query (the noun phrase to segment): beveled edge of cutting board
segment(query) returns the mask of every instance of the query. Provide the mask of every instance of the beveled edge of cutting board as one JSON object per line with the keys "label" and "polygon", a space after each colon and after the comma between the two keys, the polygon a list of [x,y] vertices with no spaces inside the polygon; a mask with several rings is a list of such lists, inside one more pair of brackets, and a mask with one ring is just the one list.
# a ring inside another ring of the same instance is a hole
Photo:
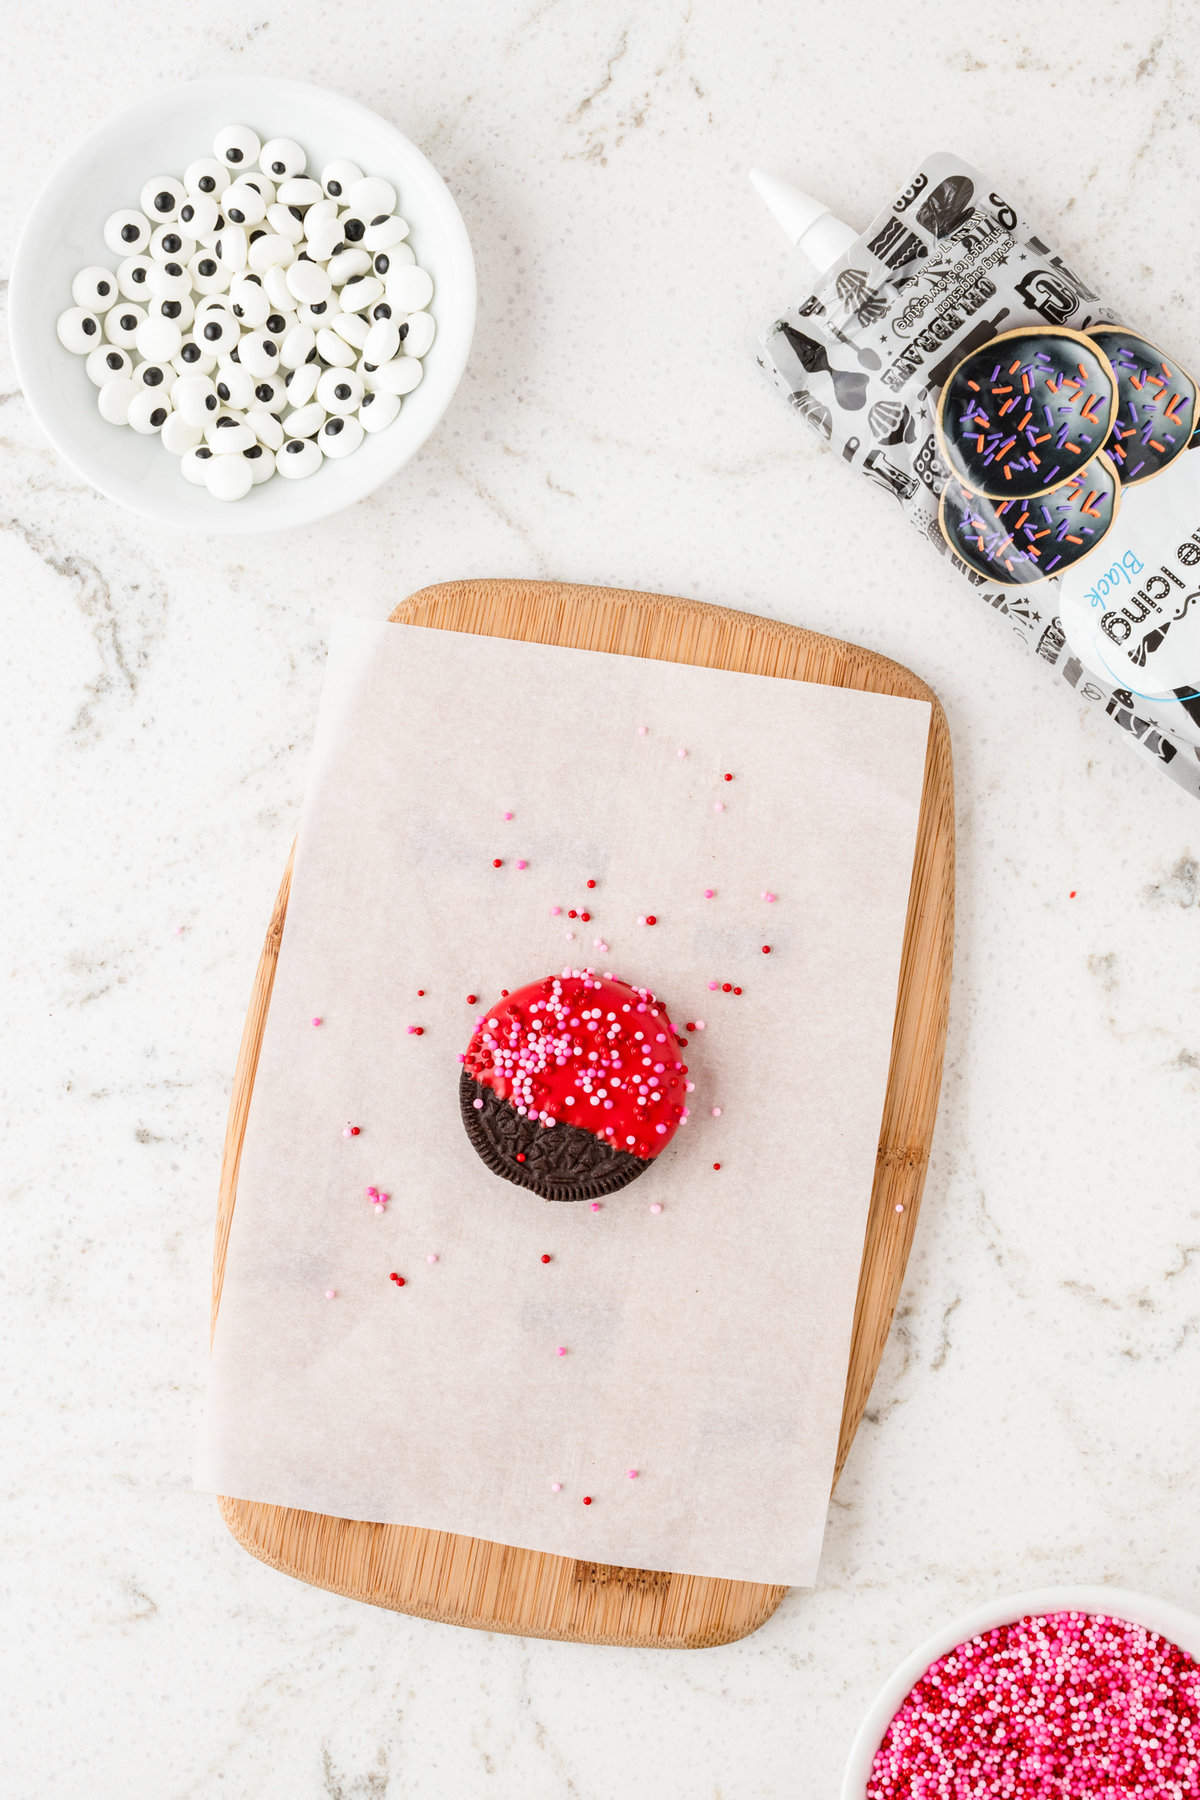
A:
{"label": "beveled edge of cutting board", "polygon": [[[693,600],[573,584],[478,579],[420,589],[391,613],[391,621],[803,679],[930,701],[931,721],[886,1095],[856,1305],[834,1479],[836,1485],[869,1395],[900,1290],[919,1210],[939,1092],[948,1008],[953,932],[954,842],[952,769],[948,729],[937,696],[907,668],[866,649],[798,627]],[[712,1647],[750,1634],[776,1611],[787,1587],[602,1565],[420,1528],[348,1520],[221,1496],[219,1509],[236,1541],[268,1565],[330,1591],[421,1617],[496,1631],[604,1644],[655,1647]],[[212,1323],[215,1327],[244,1133],[290,890],[292,860],[289,856],[260,960],[238,1057],[223,1155],[213,1268]],[[671,655],[666,640],[687,625]],[[774,656],[749,655],[768,644]]]}

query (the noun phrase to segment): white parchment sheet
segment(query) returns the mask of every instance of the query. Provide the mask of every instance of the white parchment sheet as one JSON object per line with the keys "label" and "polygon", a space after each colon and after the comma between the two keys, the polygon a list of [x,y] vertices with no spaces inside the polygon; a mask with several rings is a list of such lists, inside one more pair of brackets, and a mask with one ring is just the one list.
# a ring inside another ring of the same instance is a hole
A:
{"label": "white parchment sheet", "polygon": [[[928,704],[802,683],[394,625],[342,624],[332,644],[287,920],[249,1119],[216,1338],[201,1484],[228,1495],[465,1534],[610,1563],[798,1585],[814,1583],[825,1519],[886,1076],[929,718]],[[459,1119],[457,1058],[488,1000],[571,963],[654,987],[689,1040],[692,1116],[649,1172],[601,1205],[549,1203],[492,1175],[472,1150]],[[392,1195],[381,1217],[364,1195],[371,1184]],[[742,996],[708,991],[710,979],[742,986]]]}

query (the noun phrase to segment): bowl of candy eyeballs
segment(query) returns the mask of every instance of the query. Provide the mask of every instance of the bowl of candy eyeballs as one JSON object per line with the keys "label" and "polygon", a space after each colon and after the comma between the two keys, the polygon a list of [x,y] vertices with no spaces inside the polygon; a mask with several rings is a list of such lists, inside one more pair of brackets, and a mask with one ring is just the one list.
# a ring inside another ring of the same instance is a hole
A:
{"label": "bowl of candy eyeballs", "polygon": [[10,330],[17,375],[34,416],[67,462],[104,495],[162,523],[197,532],[258,532],[313,522],[369,494],[412,457],[439,422],[465,369],[475,322],[475,272],[465,225],[444,181],[414,144],[375,112],[327,90],[288,81],[240,77],[201,81],[159,94],[103,125],[53,172],[24,223],[10,281]]}

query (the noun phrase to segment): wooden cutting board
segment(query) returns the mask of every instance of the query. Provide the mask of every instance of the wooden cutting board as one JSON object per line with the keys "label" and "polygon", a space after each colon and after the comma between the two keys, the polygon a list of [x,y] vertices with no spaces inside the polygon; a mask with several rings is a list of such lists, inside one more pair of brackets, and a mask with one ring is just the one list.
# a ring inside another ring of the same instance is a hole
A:
{"label": "wooden cutting board", "polygon": [[[443,584],[420,591],[392,612],[395,622],[687,663],[930,700],[932,715],[888,1081],[857,1299],[835,1474],[840,1474],[860,1421],[889,1330],[917,1220],[940,1088],[952,956],[954,859],[951,751],[945,717],[933,693],[907,669],[867,650],[792,626],[689,600],[548,582],[476,580]],[[237,1541],[270,1566],[341,1594],[423,1617],[496,1631],[611,1644],[701,1648],[734,1640],[756,1629],[778,1608],[786,1587],[604,1565],[418,1528],[351,1520],[224,1497],[220,1510]],[[215,1328],[244,1134],[287,909],[292,867],[289,858],[271,918],[240,1046],[223,1155],[214,1256],[212,1319]]]}

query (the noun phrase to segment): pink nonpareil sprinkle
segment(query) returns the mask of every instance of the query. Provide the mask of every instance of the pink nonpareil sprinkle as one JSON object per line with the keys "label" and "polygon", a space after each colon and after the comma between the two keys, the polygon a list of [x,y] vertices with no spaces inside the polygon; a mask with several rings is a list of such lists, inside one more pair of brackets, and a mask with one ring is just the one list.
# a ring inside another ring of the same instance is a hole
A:
{"label": "pink nonpareil sprinkle", "polygon": [[564,1345],[559,1345],[556,1352],[559,1357],[564,1357],[567,1353],[567,1347]]}
{"label": "pink nonpareil sprinkle", "polygon": [[680,747],[677,751],[677,757],[680,759],[685,759],[688,753],[686,748]]}
{"label": "pink nonpareil sprinkle", "polygon": [[630,1468],[626,1471],[628,1479],[637,1479],[639,1474],[638,1468]]}
{"label": "pink nonpareil sprinkle", "polygon": [[719,983],[713,980],[707,984],[708,990],[713,992],[718,991]]}
{"label": "pink nonpareil sprinkle", "polygon": [[562,1483],[556,1481],[550,1483],[550,1488],[553,1493],[558,1493],[562,1491]]}
{"label": "pink nonpareil sprinkle", "polygon": [[713,811],[720,813],[726,809],[723,801],[718,800],[713,803]]}
{"label": "pink nonpareil sprinkle", "polygon": [[661,1203],[654,1202],[649,1205],[649,1210],[652,1215],[660,1215],[663,1209]]}
{"label": "pink nonpareil sprinkle", "polygon": [[502,813],[502,817],[505,822],[513,820],[514,815],[512,811],[507,810]]}
{"label": "pink nonpareil sprinkle", "polygon": [[596,1213],[602,1210],[602,1203],[598,1201],[592,1201],[589,1209],[594,1213]]}
{"label": "pink nonpareil sprinkle", "polygon": [[704,891],[704,896],[706,899],[714,897],[716,891],[710,888],[706,888]]}
{"label": "pink nonpareil sprinkle", "polygon": [[314,1016],[311,1020],[311,1025],[314,1027],[320,1027],[323,1022],[322,1018],[318,1016]]}
{"label": "pink nonpareil sprinkle", "polygon": [[764,890],[762,894],[762,899],[768,903],[774,903],[778,896],[772,892]]}
{"label": "pink nonpareil sprinkle", "polygon": [[711,1116],[715,1118],[722,1116],[722,1108],[719,1106],[713,1106],[711,1109]]}
{"label": "pink nonpareil sprinkle", "polygon": [[516,863],[516,868],[519,870],[524,870],[528,867],[528,863],[526,859],[518,859]]}
{"label": "pink nonpareil sprinkle", "polygon": [[324,1297],[328,1300],[332,1300],[336,1298],[336,1290],[330,1289],[326,1289]]}
{"label": "pink nonpareil sprinkle", "polygon": [[427,1264],[432,1265],[437,1264],[439,1260],[439,1257],[437,1253],[429,1253],[426,1258]]}
{"label": "pink nonpareil sprinkle", "polygon": [[1173,1643],[1146,1628],[1102,1614],[1067,1611],[1022,1618],[976,1636],[937,1660],[913,1687],[888,1726],[866,1782],[866,1800],[914,1800],[943,1795],[962,1800],[1084,1800],[1117,1795],[1159,1800],[1200,1793],[1200,1665]]}
{"label": "pink nonpareil sprinkle", "polygon": [[550,906],[550,916],[555,917],[561,916],[562,910],[561,906],[557,905]]}

